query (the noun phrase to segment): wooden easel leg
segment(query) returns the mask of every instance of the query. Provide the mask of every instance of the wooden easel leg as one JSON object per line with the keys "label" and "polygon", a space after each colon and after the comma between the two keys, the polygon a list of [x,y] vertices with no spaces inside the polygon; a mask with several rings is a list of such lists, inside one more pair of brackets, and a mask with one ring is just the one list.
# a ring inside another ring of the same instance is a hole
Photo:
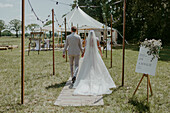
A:
{"label": "wooden easel leg", "polygon": [[137,91],[139,86],[145,75],[144,73],[139,83],[138,84],[138,85],[133,95],[135,95],[136,91]]}
{"label": "wooden easel leg", "polygon": [[153,94],[151,86],[150,79],[148,75],[149,85],[151,93],[151,97]]}
{"label": "wooden easel leg", "polygon": [[147,102],[149,102],[149,76],[147,74]]}

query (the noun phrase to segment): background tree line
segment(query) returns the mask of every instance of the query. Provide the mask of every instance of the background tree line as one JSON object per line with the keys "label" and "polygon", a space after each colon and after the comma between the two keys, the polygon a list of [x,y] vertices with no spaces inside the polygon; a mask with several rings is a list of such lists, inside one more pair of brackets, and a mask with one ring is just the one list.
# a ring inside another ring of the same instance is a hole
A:
{"label": "background tree line", "polygon": [[[170,36],[169,27],[169,20],[168,15],[170,15],[169,12],[169,0],[127,0],[126,9],[126,37],[125,35],[127,41],[134,43],[141,41],[143,41],[145,38],[150,39],[161,39],[164,44],[170,44],[170,38],[167,37]],[[122,35],[123,29],[123,1],[117,4],[115,4],[115,2],[120,0],[78,0],[79,7],[80,6],[88,6],[81,9],[94,18],[99,21],[103,23],[107,23],[108,26],[110,26],[110,16],[112,13],[114,22],[113,23],[113,27],[118,30]],[[101,6],[95,8],[89,6]],[[112,8],[109,7],[112,6]]]}
{"label": "background tree line", "polygon": [[[169,27],[170,24],[168,16],[170,15],[169,12],[169,0],[127,0],[126,11],[126,35],[125,37],[127,41],[134,43],[141,41],[143,41],[145,38],[150,39],[154,38],[155,39],[161,39],[164,44],[170,44],[170,38],[167,37],[170,36]],[[112,13],[113,17],[113,27],[119,31],[122,35],[123,29],[123,0],[119,3],[116,4],[114,3],[118,1],[116,0],[78,0],[78,2],[79,6],[87,6],[85,7],[81,7],[82,10],[95,19],[103,23],[107,23],[108,26],[110,26],[110,16]],[[9,25],[6,25],[4,21],[0,19],[0,37],[2,33],[3,30],[3,35],[7,35],[11,36],[12,35],[11,31],[13,31],[16,33],[16,37],[18,37],[18,32],[20,31],[21,27],[21,21],[16,19],[14,19],[9,22]],[[36,24],[31,24],[27,26],[26,25],[26,30],[33,31],[36,29],[34,28],[39,28],[40,26]],[[77,5],[77,0],[74,0],[74,5],[71,7],[73,8]],[[48,25],[51,24],[51,21],[49,21],[44,25]],[[96,7],[89,7],[91,6],[98,6]],[[109,7],[112,6],[112,8]]]}
{"label": "background tree line", "polygon": [[[15,32],[15,35],[17,37],[19,37],[20,33],[19,35],[19,31],[21,31],[21,21],[17,19],[14,19],[10,21],[8,25],[6,25],[4,20],[0,20],[0,37],[3,36],[14,36],[14,34],[11,32]],[[41,27],[37,24],[30,24],[25,27],[25,28],[28,32],[28,30],[32,32],[35,31],[36,28],[40,28]],[[27,32],[26,35],[29,35]]]}

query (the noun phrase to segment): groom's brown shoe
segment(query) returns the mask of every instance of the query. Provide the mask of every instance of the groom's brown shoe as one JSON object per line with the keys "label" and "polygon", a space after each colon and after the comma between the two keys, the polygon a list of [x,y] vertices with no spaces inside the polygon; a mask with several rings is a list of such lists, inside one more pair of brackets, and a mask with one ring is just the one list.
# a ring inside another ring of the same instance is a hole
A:
{"label": "groom's brown shoe", "polygon": [[76,79],[75,75],[72,79],[72,83],[74,83]]}

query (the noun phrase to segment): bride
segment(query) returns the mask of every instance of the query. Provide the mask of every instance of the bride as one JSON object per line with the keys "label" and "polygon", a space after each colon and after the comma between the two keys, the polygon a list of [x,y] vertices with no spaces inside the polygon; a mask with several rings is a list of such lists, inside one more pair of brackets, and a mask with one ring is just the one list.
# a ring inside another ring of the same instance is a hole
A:
{"label": "bride", "polygon": [[81,65],[78,72],[78,76],[73,86],[73,88],[76,88],[73,94],[76,95],[96,95],[109,94],[113,92],[109,89],[116,87],[116,86],[109,73],[98,51],[97,42],[97,38],[93,30],[91,30],[87,39],[86,45],[86,49],[84,57]]}

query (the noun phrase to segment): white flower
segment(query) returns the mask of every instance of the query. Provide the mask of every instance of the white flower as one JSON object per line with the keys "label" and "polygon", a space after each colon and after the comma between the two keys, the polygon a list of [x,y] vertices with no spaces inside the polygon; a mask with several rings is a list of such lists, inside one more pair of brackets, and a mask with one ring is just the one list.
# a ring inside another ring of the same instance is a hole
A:
{"label": "white flower", "polygon": [[149,50],[148,53],[147,51],[148,55],[151,55],[152,53],[153,57],[152,59],[156,58],[155,57],[159,58],[159,50],[163,48],[161,47],[162,43],[160,39],[158,40],[153,39],[151,40],[147,40],[147,37],[144,42],[142,42],[140,46],[142,47],[142,46],[150,49]]}

